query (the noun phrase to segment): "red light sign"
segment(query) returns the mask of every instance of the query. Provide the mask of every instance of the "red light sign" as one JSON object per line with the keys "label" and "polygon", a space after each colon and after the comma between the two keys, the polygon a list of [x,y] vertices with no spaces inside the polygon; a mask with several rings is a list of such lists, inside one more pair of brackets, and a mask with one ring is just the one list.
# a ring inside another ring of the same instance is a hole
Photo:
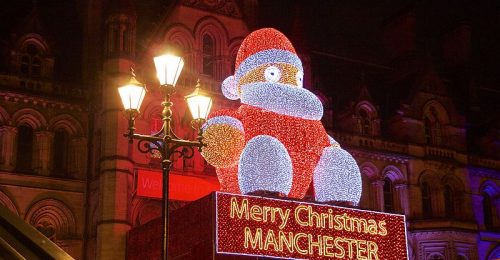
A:
{"label": "red light sign", "polygon": [[[203,177],[183,175],[169,173],[169,198],[173,200],[193,201],[205,196],[214,191],[218,191],[220,187],[216,177],[211,177],[205,176]],[[137,174],[137,195],[139,196],[151,198],[162,198],[162,173],[159,171],[155,171],[138,169]]]}
{"label": "red light sign", "polygon": [[335,259],[358,259],[362,260],[379,259],[407,259],[407,250],[405,216],[325,205],[285,200],[221,193],[216,193],[216,233],[216,253],[280,257],[281,258],[320,259],[330,258]]}

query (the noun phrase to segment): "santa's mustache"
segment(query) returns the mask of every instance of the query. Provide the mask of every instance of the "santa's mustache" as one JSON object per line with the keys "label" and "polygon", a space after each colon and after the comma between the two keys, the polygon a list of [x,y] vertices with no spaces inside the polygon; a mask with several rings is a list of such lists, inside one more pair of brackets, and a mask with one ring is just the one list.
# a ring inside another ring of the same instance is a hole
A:
{"label": "santa's mustache", "polygon": [[265,82],[257,82],[255,83],[246,84],[241,86],[241,102],[245,104],[255,106],[261,108],[280,114],[297,117],[310,120],[320,120],[323,115],[323,106],[320,100],[315,94],[304,88],[294,87],[288,84]]}

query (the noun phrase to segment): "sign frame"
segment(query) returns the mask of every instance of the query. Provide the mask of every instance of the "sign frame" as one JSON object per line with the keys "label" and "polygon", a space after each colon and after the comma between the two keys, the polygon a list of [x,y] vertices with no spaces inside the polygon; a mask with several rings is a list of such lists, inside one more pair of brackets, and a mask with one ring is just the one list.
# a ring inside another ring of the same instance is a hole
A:
{"label": "sign frame", "polygon": [[[408,260],[409,253],[408,250],[408,240],[406,216],[402,214],[391,213],[381,212],[369,210],[337,206],[315,202],[308,202],[266,197],[249,195],[234,194],[223,192],[214,192],[215,210],[214,222],[215,226],[214,249],[216,254],[229,255],[235,255],[255,257],[270,257],[278,259],[310,259],[308,258],[297,258],[294,256],[280,256],[264,254],[254,253],[250,253],[228,252],[220,250],[219,239],[219,195],[226,196],[230,196],[244,198],[253,198],[269,200],[283,202],[287,203],[298,204],[294,207],[301,205],[309,205],[314,206],[329,207],[343,210],[351,212],[354,211],[360,213],[366,212],[372,214],[394,216],[401,217],[403,218],[404,236],[406,256]],[[331,258],[334,259],[339,259],[337,258]]]}

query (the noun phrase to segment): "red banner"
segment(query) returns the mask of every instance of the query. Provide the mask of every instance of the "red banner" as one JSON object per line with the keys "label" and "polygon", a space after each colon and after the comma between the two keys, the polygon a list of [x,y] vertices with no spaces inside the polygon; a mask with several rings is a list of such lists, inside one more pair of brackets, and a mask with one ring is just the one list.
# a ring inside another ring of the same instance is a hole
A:
{"label": "red banner", "polygon": [[216,244],[217,253],[305,259],[358,259],[362,260],[379,259],[407,259],[407,250],[405,216],[399,215],[317,204],[277,199],[221,193],[216,193],[216,200]]}
{"label": "red banner", "polygon": [[[170,173],[169,178],[169,197],[171,200],[192,201],[196,200],[209,194],[214,191],[219,191],[219,184],[216,177],[206,176],[190,176]],[[159,171],[143,170],[145,169],[138,169],[137,174],[137,195],[139,196],[151,198],[162,198],[162,173]]]}

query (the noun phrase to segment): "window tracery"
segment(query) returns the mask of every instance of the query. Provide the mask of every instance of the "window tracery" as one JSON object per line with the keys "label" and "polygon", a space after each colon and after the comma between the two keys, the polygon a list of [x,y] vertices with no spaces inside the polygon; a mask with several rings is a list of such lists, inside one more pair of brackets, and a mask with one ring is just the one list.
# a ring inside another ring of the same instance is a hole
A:
{"label": "window tracery", "polygon": [[427,181],[423,181],[420,186],[422,199],[422,210],[424,218],[429,218],[433,216],[432,211],[432,207],[431,192],[430,187]]}
{"label": "window tracery", "polygon": [[361,124],[360,131],[361,135],[370,135],[371,133],[371,121],[368,113],[365,109],[361,109],[360,108],[359,113]]}
{"label": "window tracery", "polygon": [[16,158],[17,160],[16,167],[18,171],[25,172],[31,172],[33,169],[33,145],[34,133],[33,129],[30,125],[26,124],[22,124],[18,126],[17,147],[17,154]]}
{"label": "window tracery", "polygon": [[68,156],[70,152],[69,149],[69,134],[63,129],[59,129],[55,131],[53,141],[53,171],[56,176],[63,177],[67,177],[68,171]]}
{"label": "window tracery", "polygon": [[386,177],[387,178],[384,178],[383,192],[384,196],[384,212],[394,212],[394,199],[393,184],[390,178]]}
{"label": "window tracery", "polygon": [[492,229],[494,225],[494,220],[493,207],[492,200],[490,196],[487,192],[483,192],[483,199],[482,203],[483,208],[484,224],[487,230],[488,229]]}
{"label": "window tracery", "polygon": [[426,144],[436,145],[440,145],[441,144],[442,136],[442,123],[439,118],[438,112],[434,106],[430,106],[430,107],[424,117],[424,126],[425,132],[424,130]]}
{"label": "window tracery", "polygon": [[32,43],[28,43],[23,52],[21,57],[20,68],[20,73],[25,76],[32,77],[41,77],[41,71],[42,63],[40,58],[41,54],[40,47],[39,47]]}
{"label": "window tracery", "polygon": [[445,208],[445,216],[449,218],[455,217],[455,201],[456,201],[454,189],[449,185],[448,184],[444,186],[444,192],[443,192]]}
{"label": "window tracery", "polygon": [[203,45],[202,49],[203,55],[203,66],[202,73],[208,75],[213,76],[214,74],[214,66],[215,46],[214,41],[210,35],[206,34],[203,37]]}

